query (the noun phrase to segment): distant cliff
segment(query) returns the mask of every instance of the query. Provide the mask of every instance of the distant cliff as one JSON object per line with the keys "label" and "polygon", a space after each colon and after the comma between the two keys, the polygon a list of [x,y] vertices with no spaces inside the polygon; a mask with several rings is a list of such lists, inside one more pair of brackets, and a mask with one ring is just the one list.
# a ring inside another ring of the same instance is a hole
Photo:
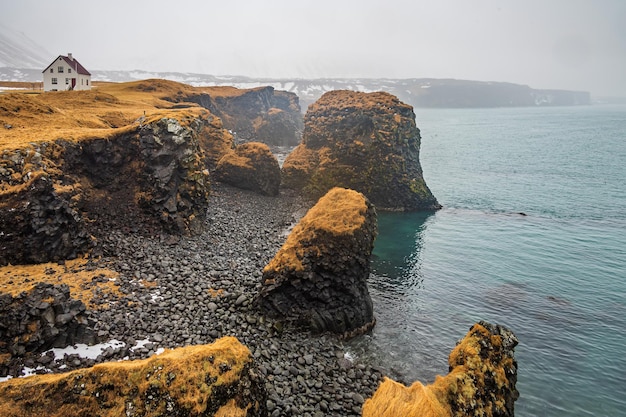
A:
{"label": "distant cliff", "polygon": [[[425,78],[399,79],[290,79],[254,78],[239,76],[217,76],[202,74],[173,72],[161,73],[134,71],[92,71],[94,81],[130,81],[154,77],[179,81],[196,86],[232,86],[242,89],[270,86],[277,90],[282,90],[298,95],[303,111],[326,92],[334,90],[348,90],[364,92],[386,91],[396,96],[402,101],[415,107],[498,107],[585,105],[591,104],[590,93],[585,91],[547,90],[534,89],[525,85],[501,82],[488,82],[464,80]],[[2,67],[0,71],[0,81],[41,81],[41,72],[36,70]],[[230,128],[225,121],[225,127]]]}

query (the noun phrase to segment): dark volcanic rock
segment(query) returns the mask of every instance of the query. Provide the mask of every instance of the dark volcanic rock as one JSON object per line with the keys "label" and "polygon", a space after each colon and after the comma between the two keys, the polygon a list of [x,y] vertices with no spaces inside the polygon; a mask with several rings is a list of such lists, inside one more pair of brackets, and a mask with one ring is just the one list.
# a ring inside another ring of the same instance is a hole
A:
{"label": "dark volcanic rock", "polygon": [[347,91],[334,91],[325,94],[307,110],[302,142],[286,159],[283,165],[283,186],[303,190],[309,197],[317,198],[334,186],[350,188],[363,193],[379,210],[433,210],[441,207],[426,185],[419,160],[420,132],[415,123],[415,116],[412,107],[399,101],[396,97],[384,92],[366,93]]}
{"label": "dark volcanic rock", "polygon": [[191,95],[185,99],[197,103],[222,119],[224,126],[236,133],[237,139],[244,141],[259,141],[269,145],[286,146],[294,146],[299,142],[302,129],[302,115],[297,94],[276,90],[272,87],[267,86],[245,90],[241,90],[230,87],[219,89],[210,90],[206,93]]}
{"label": "dark volcanic rock", "polygon": [[88,250],[92,245],[92,240],[80,215],[71,205],[70,200],[64,198],[55,191],[52,180],[42,172],[38,172],[23,184],[12,187],[0,193],[0,265],[23,263],[37,263],[75,258],[77,254]]}
{"label": "dark volcanic rock", "polygon": [[81,301],[70,298],[70,289],[66,284],[58,285],[38,283],[30,291],[22,293],[14,297],[5,293],[0,293],[0,354],[7,353],[13,356],[20,356],[28,352],[40,352],[53,347],[62,347],[77,343],[94,343],[95,335],[87,324],[87,320],[84,315],[86,308]]}
{"label": "dark volcanic rock", "polygon": [[215,171],[215,176],[218,181],[224,182],[242,189],[248,189],[266,195],[276,196],[279,192],[281,176],[280,167],[278,162],[271,152],[268,146],[262,143],[254,142],[250,142],[237,146],[234,151],[225,155],[219,162]]}
{"label": "dark volcanic rock", "polygon": [[161,222],[171,231],[176,233],[197,234],[201,232],[203,227],[209,192],[209,180],[197,135],[205,123],[197,119],[188,126],[182,126],[179,120],[163,118],[141,129],[139,135],[142,160],[146,167],[145,175],[139,179],[142,194],[138,201],[156,217],[160,216]]}
{"label": "dark volcanic rock", "polygon": [[14,417],[28,415],[44,415],[52,417],[77,416],[100,416],[104,417],[135,416],[155,417],[160,416],[267,416],[267,395],[263,379],[255,369],[251,352],[234,337],[225,337],[210,345],[198,345],[179,348],[145,360],[126,362],[112,362],[59,375],[54,378],[46,376],[32,376],[25,384],[23,379],[12,379],[0,385],[0,408],[4,417]]}
{"label": "dark volcanic rock", "polygon": [[331,332],[348,336],[368,330],[374,325],[372,303],[367,287],[367,280],[370,269],[370,257],[376,232],[376,211],[363,195],[353,190],[335,188],[330,191],[303,217],[290,234],[283,246],[263,271],[263,286],[256,300],[258,304],[270,314],[308,328],[315,332]]}
{"label": "dark volcanic rock", "polygon": [[[5,150],[0,160],[0,264],[36,263],[69,259],[89,250],[93,243],[85,224],[104,217],[122,226],[139,228],[141,223],[155,223],[168,232],[178,234],[198,234],[204,227],[209,189],[209,174],[199,140],[206,134],[210,120],[200,117],[176,119],[159,117],[109,138],[86,139],[78,142],[60,140],[26,145],[23,149]],[[130,218],[142,218],[133,225]]]}
{"label": "dark volcanic rock", "polygon": [[365,402],[363,409],[363,417],[388,417],[400,415],[411,417],[440,417],[451,416],[456,417],[475,416],[514,417],[514,403],[519,396],[516,386],[517,378],[517,365],[514,355],[514,349],[518,342],[516,337],[507,327],[480,322],[474,325],[449,356],[449,374],[443,377],[438,377],[433,384],[425,386],[418,382],[408,387],[386,378],[373,396]]}

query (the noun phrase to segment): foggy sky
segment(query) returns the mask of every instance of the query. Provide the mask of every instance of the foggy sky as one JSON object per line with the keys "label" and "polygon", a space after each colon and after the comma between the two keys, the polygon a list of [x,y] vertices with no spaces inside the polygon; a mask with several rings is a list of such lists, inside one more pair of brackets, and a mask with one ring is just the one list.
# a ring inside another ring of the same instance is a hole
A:
{"label": "foggy sky", "polygon": [[112,0],[103,1],[59,0],[2,0],[0,23],[24,33],[51,53],[51,62],[57,55],[71,52],[89,70],[133,70],[192,72],[219,75],[240,75],[275,78],[421,78],[426,77],[515,82],[537,88],[551,88],[589,91],[595,96],[626,96],[626,0],[383,0],[222,0],[218,1]]}

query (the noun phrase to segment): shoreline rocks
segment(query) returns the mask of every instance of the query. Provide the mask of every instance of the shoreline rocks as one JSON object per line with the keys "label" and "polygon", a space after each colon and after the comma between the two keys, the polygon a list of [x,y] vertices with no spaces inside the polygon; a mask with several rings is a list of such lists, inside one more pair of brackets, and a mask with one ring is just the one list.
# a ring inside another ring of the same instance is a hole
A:
{"label": "shoreline rocks", "polygon": [[267,396],[263,380],[254,368],[251,352],[234,337],[224,337],[209,345],[181,347],[141,361],[125,362],[112,362],[53,376],[36,376],[26,379],[14,379],[0,384],[0,408],[6,417],[40,414],[52,417],[60,417],[76,415],[96,415],[105,417],[134,416],[250,416],[267,416],[266,404]]}
{"label": "shoreline rocks", "polygon": [[260,307],[274,317],[303,326],[317,333],[329,331],[336,334],[352,336],[369,330],[375,323],[372,302],[367,287],[370,268],[370,258],[377,229],[375,209],[363,195],[355,191],[339,188],[333,188],[313,206],[294,228],[281,248],[263,271],[263,286],[256,300]]}
{"label": "shoreline rocks", "polygon": [[400,211],[435,210],[441,208],[424,181],[419,160],[420,132],[416,125],[412,107],[399,101],[396,97],[384,92],[366,93],[347,91],[333,91],[324,94],[321,98],[309,107],[305,116],[302,141],[286,159],[282,168],[284,187],[300,189],[310,198],[316,199],[335,186],[349,188],[361,192],[380,210]]}
{"label": "shoreline rocks", "polygon": [[514,416],[514,403],[519,396],[516,386],[517,378],[517,363],[514,357],[514,348],[519,343],[514,334],[504,326],[494,325],[481,321],[473,326],[467,334],[452,351],[449,357],[449,375],[437,377],[434,383],[425,386],[418,381],[408,388],[386,377],[371,399],[366,400],[363,409],[363,417],[390,417],[400,415],[410,417],[451,417],[478,416],[510,417]]}

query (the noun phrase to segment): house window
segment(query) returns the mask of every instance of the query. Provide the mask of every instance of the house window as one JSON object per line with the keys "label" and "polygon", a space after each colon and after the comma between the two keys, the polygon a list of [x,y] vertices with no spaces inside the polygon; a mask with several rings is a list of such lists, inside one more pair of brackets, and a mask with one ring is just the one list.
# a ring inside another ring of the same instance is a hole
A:
{"label": "house window", "polygon": [[64,70],[63,66],[59,66],[58,68],[58,72],[61,73],[65,72],[64,71]]}
{"label": "house window", "polygon": [[53,68],[50,68],[50,73],[54,73],[54,72]]}
{"label": "house window", "polygon": [[65,84],[68,85],[69,83],[69,78],[65,78]]}
{"label": "house window", "polygon": [[68,68],[68,73],[71,73],[72,72],[71,68]]}
{"label": "house window", "polygon": [[88,85],[89,85],[89,81],[87,78],[86,83]]}
{"label": "house window", "polygon": [[51,83],[53,84],[57,84],[57,78],[52,78]]}

